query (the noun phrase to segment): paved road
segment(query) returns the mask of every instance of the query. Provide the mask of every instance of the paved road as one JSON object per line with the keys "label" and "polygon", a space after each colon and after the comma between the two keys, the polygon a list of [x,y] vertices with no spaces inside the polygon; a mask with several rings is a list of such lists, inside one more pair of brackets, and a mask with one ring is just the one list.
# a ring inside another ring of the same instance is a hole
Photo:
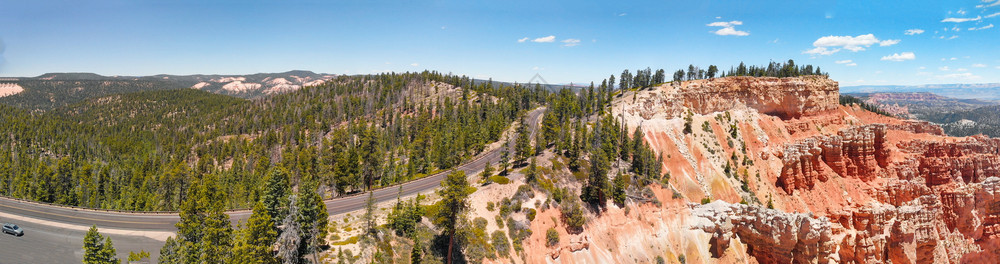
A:
{"label": "paved road", "polygon": [[[119,232],[101,232],[112,237],[120,258],[125,260],[129,252],[144,250],[150,252],[154,261],[158,256],[158,252],[164,241],[148,237],[148,233],[176,232],[175,223],[179,221],[179,216],[175,213],[139,213],[108,211],[66,207],[37,203],[6,198],[0,198],[0,222],[15,222],[25,229],[25,235],[21,237],[0,234],[0,263],[80,263],[83,255],[82,239],[86,231],[81,228],[96,225],[103,230],[115,230]],[[368,194],[357,195],[326,200],[327,211],[332,215],[347,213],[364,208]],[[446,171],[402,184],[402,195],[407,196],[434,190],[450,171]],[[499,163],[501,150],[497,149],[482,154],[470,161],[457,167],[468,175],[481,171],[489,163]],[[375,190],[374,195],[378,202],[394,201],[401,190],[398,185]],[[539,118],[545,109],[540,108],[527,113],[532,135],[538,130]],[[252,214],[248,209],[228,212],[233,223],[246,220]],[[11,216],[31,220],[2,219]]]}

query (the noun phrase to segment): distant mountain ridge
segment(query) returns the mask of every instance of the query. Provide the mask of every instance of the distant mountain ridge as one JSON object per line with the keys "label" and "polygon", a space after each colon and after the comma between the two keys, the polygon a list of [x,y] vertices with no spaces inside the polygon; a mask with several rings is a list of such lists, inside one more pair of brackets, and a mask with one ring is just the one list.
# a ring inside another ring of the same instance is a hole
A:
{"label": "distant mountain ridge", "polygon": [[93,73],[47,73],[36,77],[14,78],[4,82],[22,89],[14,93],[4,93],[0,98],[0,103],[30,110],[47,110],[72,104],[91,98],[114,94],[191,88],[213,93],[249,99],[298,90],[304,86],[319,85],[335,77],[337,75],[315,73],[310,71],[297,70],[279,73],[261,73],[242,75],[173,75],[163,74],[151,76],[105,76]]}
{"label": "distant mountain ridge", "polygon": [[935,84],[908,86],[902,85],[873,85],[851,86],[841,86],[841,93],[869,93],[890,92],[894,93],[909,92],[927,92],[947,97],[963,99],[1000,100],[1000,83],[982,83],[978,84]]}

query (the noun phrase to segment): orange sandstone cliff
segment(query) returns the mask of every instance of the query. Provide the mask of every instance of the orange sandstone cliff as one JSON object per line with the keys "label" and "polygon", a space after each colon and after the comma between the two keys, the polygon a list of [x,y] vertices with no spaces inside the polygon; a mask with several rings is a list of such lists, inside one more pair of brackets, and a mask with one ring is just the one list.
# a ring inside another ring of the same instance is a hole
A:
{"label": "orange sandstone cliff", "polygon": [[[658,256],[667,262],[720,263],[995,263],[1000,253],[1000,140],[980,136],[963,138],[944,136],[940,127],[928,123],[881,116],[853,106],[840,106],[838,83],[823,76],[804,76],[792,78],[729,77],[670,84],[625,93],[614,100],[612,110],[632,130],[642,127],[643,139],[662,155],[664,171],[670,175],[669,182],[651,187],[659,203],[631,200],[622,208],[612,205],[606,214],[593,215],[581,234],[568,234],[574,243],[553,247],[527,245],[528,262],[587,263],[619,263],[654,262]],[[692,127],[691,133],[684,133],[685,122]]]}

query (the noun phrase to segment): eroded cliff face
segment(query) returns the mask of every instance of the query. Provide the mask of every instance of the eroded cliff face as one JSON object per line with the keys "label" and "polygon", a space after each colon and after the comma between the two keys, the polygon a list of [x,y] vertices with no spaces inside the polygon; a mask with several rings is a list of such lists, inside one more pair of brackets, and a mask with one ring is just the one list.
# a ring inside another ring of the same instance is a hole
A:
{"label": "eroded cliff face", "polygon": [[[666,262],[677,262],[676,256],[685,255],[688,262],[727,263],[976,263],[1000,260],[1000,140],[983,137],[948,138],[937,125],[876,115],[855,106],[839,106],[837,83],[819,75],[793,78],[767,78],[733,77],[688,82],[627,93],[613,101],[614,115],[621,115],[629,129],[643,128],[643,139],[663,156],[664,171],[671,175],[666,185],[652,187],[662,205],[630,201],[625,207],[639,213],[610,215],[594,218],[581,235],[591,239],[590,248],[548,262],[652,262],[656,255],[669,255]],[[624,226],[630,235],[608,236],[600,234],[620,232]],[[682,131],[687,121],[694,130],[688,134]],[[659,234],[654,238],[633,239],[644,234]],[[704,197],[714,202],[700,205]],[[684,120],[690,110],[691,121]]]}
{"label": "eroded cliff face", "polygon": [[729,77],[689,81],[673,85],[655,86],[652,92],[653,96],[643,98],[644,100],[629,103],[642,107],[644,118],[650,119],[655,116],[668,118],[679,117],[687,110],[701,115],[747,107],[754,109],[760,113],[777,116],[783,119],[797,118],[805,115],[820,113],[835,109],[839,100],[839,90],[836,82],[824,76],[805,76],[794,78],[752,77]]}

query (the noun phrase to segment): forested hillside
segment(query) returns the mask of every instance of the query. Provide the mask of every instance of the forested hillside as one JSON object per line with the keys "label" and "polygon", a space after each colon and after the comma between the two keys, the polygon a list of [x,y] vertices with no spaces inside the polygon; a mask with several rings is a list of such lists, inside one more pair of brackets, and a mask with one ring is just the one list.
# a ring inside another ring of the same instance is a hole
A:
{"label": "forested hillside", "polygon": [[184,198],[191,182],[211,174],[225,193],[226,208],[249,208],[260,194],[269,169],[276,168],[288,169],[292,183],[316,185],[328,197],[415,178],[450,167],[481,152],[486,144],[500,140],[501,133],[525,111],[545,98],[545,90],[508,86],[495,86],[489,82],[474,85],[470,78],[424,72],[418,73],[339,77],[320,85],[262,99],[246,100],[189,89],[119,94],[97,98],[43,112],[0,106],[0,186],[0,194],[46,202],[88,207],[135,210],[176,210]]}
{"label": "forested hillside", "polygon": [[37,78],[21,79],[16,83],[25,89],[21,92],[10,96],[0,97],[0,104],[31,110],[48,110],[80,102],[86,99],[114,94],[144,91],[181,89],[185,87],[176,84],[160,80],[117,80],[93,74],[76,74],[57,78],[47,79],[45,74]]}

